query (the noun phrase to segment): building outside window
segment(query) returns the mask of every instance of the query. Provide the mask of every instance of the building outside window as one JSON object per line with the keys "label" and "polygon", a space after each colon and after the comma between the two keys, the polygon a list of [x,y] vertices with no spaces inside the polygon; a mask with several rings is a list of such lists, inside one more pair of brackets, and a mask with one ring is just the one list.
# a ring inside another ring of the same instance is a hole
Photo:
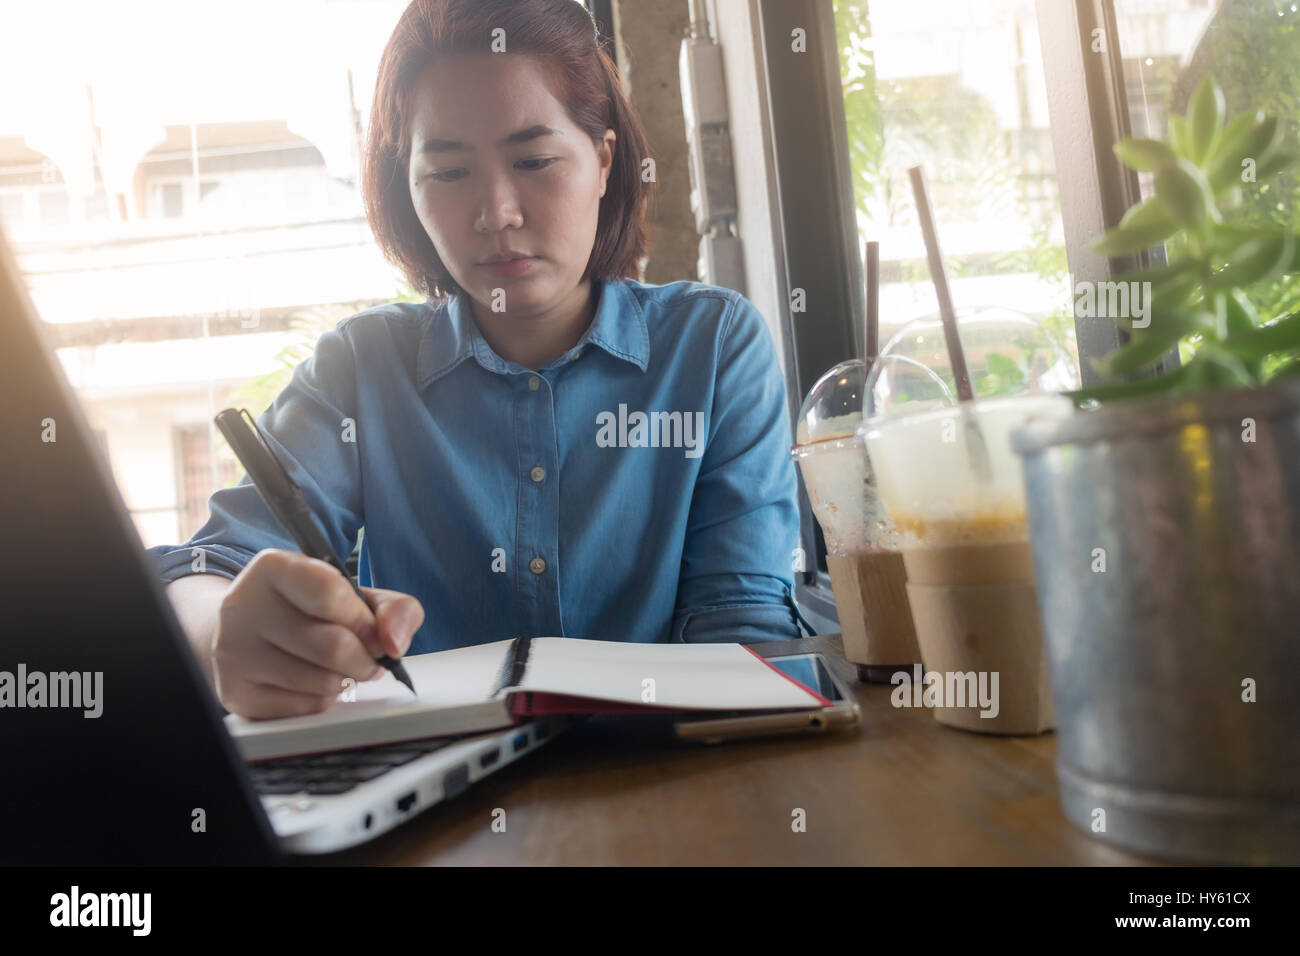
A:
{"label": "building outside window", "polygon": [[[117,4],[75,3],[27,4],[6,16],[9,37],[0,56],[0,86],[31,92],[0,102],[0,217],[62,365],[114,464],[116,480],[145,546],[184,540],[206,520],[208,495],[238,479],[240,470],[211,422],[228,405],[245,406],[256,416],[287,382],[292,366],[310,354],[320,333],[355,311],[406,295],[400,274],[382,258],[364,219],[358,189],[359,133],[364,127],[380,52],[406,0],[315,4],[306,33],[298,6],[234,1],[205,16],[203,31],[190,29],[188,7],[137,2]],[[70,34],[59,26],[70,16],[82,27]],[[286,51],[283,36],[303,40]]]}

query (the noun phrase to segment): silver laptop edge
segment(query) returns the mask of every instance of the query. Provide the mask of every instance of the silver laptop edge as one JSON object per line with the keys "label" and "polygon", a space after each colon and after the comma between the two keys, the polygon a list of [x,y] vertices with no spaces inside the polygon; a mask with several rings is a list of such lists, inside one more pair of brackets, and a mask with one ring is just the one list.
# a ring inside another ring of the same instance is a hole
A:
{"label": "silver laptop edge", "polygon": [[[283,848],[292,854],[316,854],[333,852],[361,844],[404,823],[435,804],[455,797],[474,783],[540,747],[573,724],[573,718],[560,716],[539,719],[513,727],[458,740],[339,795],[291,794],[260,798]],[[277,761],[268,761],[263,764],[273,766]]]}

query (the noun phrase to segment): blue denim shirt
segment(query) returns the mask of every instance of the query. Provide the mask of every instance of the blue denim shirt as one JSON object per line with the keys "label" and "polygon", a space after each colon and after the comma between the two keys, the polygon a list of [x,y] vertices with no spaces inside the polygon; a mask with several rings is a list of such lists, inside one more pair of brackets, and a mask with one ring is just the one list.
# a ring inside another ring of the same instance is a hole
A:
{"label": "blue denim shirt", "polygon": [[[767,326],[753,304],[735,291],[693,282],[653,285],[620,278],[600,283],[594,319],[576,347],[534,371],[500,358],[482,337],[467,300],[388,304],[352,315],[321,336],[311,357],[295,368],[291,382],[256,420],[342,557],[349,555],[363,525],[359,583],[408,593],[420,600],[426,615],[408,653],[428,652],[522,636],[563,636],[631,642],[747,642],[801,637],[792,591],[799,525],[785,386]],[[261,548],[295,548],[247,478],[210,496],[210,518],[185,545],[149,549],[164,583],[197,571],[200,548],[205,571],[233,578]]]}

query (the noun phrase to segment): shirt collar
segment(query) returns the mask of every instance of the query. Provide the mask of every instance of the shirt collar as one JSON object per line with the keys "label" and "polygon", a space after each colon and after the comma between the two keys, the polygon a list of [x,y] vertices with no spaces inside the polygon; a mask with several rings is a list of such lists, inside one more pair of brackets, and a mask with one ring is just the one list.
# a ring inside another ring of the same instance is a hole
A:
{"label": "shirt collar", "polygon": [[[467,295],[460,294],[450,297],[445,306],[435,309],[430,325],[422,339],[417,364],[417,385],[422,390],[471,355],[486,369],[503,374],[519,371],[521,367],[502,359],[484,339],[474,319]],[[623,278],[612,278],[599,283],[600,296],[592,322],[570,354],[589,343],[599,346],[614,357],[630,362],[644,372],[648,366],[649,354],[648,329],[640,301]],[[561,364],[570,357],[565,354],[547,365]]]}

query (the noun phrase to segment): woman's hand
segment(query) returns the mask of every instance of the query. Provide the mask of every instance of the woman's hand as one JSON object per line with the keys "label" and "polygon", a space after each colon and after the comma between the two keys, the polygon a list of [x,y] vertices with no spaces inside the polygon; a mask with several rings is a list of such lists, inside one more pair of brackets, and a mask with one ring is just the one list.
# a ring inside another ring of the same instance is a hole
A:
{"label": "woman's hand", "polygon": [[251,720],[316,713],[328,709],[342,691],[345,677],[360,682],[380,677],[386,671],[375,659],[384,654],[402,657],[425,616],[416,598],[393,590],[361,588],[369,607],[359,599],[348,581],[330,564],[294,551],[270,549],[259,552],[235,579],[221,601],[212,648],[213,675],[218,698],[227,710]]}

